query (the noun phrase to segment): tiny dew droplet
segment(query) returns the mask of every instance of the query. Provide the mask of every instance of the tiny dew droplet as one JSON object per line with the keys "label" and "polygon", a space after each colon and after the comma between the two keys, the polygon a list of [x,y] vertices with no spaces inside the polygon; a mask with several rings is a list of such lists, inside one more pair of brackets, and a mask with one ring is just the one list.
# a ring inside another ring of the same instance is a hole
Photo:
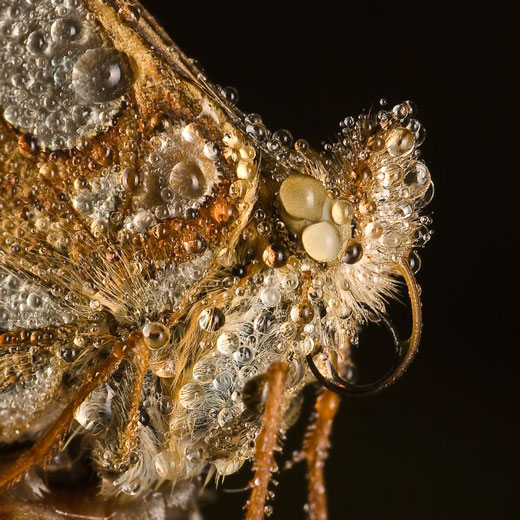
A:
{"label": "tiny dew droplet", "polygon": [[195,409],[200,407],[204,403],[205,399],[205,392],[201,385],[194,383],[187,383],[180,389],[179,396],[179,402],[184,408],[189,409]]}
{"label": "tiny dew droplet", "polygon": [[169,339],[169,330],[163,324],[156,322],[150,322],[145,325],[142,330],[142,333],[146,343],[151,349],[156,349],[162,347]]}
{"label": "tiny dew droplet", "polygon": [[212,308],[205,309],[201,314],[199,318],[199,325],[203,330],[211,332],[217,331],[219,329],[224,325],[225,321],[225,317],[221,309],[214,307],[210,307]]}
{"label": "tiny dew droplet", "polygon": [[225,355],[231,356],[237,350],[240,345],[240,340],[237,334],[232,332],[224,332],[218,337],[217,342],[217,347],[218,351]]}
{"label": "tiny dew droplet", "polygon": [[361,244],[357,241],[352,238],[349,242],[341,260],[342,263],[349,264],[354,264],[358,262],[362,258],[363,254],[363,248]]}

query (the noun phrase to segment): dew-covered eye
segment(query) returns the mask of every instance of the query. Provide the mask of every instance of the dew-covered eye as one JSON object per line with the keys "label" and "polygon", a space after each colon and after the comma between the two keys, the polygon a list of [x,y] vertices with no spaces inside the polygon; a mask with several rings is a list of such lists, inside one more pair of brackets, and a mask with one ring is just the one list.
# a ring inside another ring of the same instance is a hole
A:
{"label": "dew-covered eye", "polygon": [[161,347],[167,343],[169,339],[170,334],[168,328],[162,324],[157,322],[150,322],[143,327],[142,332],[144,339],[147,345],[151,349],[157,349]]}
{"label": "dew-covered eye", "polygon": [[323,212],[323,208],[327,195],[326,191],[320,182],[316,179],[307,175],[291,175],[282,184],[280,190],[280,200],[283,207],[287,214],[294,219],[303,219],[313,221],[317,221],[321,219]]}
{"label": "dew-covered eye", "polygon": [[330,197],[321,182],[317,179],[308,175],[295,174],[288,177],[281,185],[279,195],[282,217],[289,229],[300,236],[303,248],[310,257],[317,261],[326,263],[338,260],[344,243],[351,237],[351,223],[354,213],[352,205],[347,200],[336,200]]}
{"label": "dew-covered eye", "polygon": [[105,48],[88,49],[78,60],[73,67],[72,76],[72,86],[77,95],[86,101],[93,103],[101,103],[113,100],[123,95],[133,82],[133,73],[127,55],[114,48]]}
{"label": "dew-covered eye", "polygon": [[338,256],[341,246],[341,237],[337,228],[329,222],[321,222],[311,225],[305,228],[302,234],[302,242],[305,250],[314,260],[321,262],[329,262],[334,260]]}

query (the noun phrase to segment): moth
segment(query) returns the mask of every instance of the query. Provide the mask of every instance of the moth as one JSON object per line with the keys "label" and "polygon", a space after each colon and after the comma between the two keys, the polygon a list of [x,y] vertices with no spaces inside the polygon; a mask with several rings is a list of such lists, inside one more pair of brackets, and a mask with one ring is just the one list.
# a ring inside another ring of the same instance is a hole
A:
{"label": "moth", "polygon": [[[91,472],[86,485],[95,489],[89,518],[196,518],[199,484],[234,473],[247,461],[254,461],[246,519],[260,519],[271,511],[269,483],[283,435],[298,417],[303,387],[312,384],[323,386],[302,451],[308,469],[309,517],[314,520],[327,518],[323,465],[328,453],[328,438],[340,397],[371,394],[393,383],[408,367],[418,347],[421,328],[420,292],[414,273],[420,263],[416,251],[428,241],[430,217],[421,213],[433,196],[433,183],[418,150],[426,135],[410,101],[344,119],[335,138],[320,151],[285,130],[269,131],[258,114],[243,114],[236,106],[236,91],[212,85],[195,61],[188,59],[138,3],[115,0],[0,0],[0,442],[3,447],[0,513],[7,517],[28,510],[44,519],[85,514],[76,503],[64,512],[44,501],[57,479],[75,482],[74,473]],[[356,384],[353,358],[360,328],[374,321],[387,327],[395,347],[395,363],[383,378],[371,384]],[[401,291],[403,280],[410,298],[413,323],[410,339],[401,341],[386,314],[387,303]]]}

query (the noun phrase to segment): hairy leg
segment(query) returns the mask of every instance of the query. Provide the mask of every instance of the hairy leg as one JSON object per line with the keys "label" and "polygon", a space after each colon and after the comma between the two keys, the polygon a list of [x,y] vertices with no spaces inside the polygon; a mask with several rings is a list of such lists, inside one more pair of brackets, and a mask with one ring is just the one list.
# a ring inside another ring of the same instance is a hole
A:
{"label": "hairy leg", "polygon": [[315,408],[315,418],[307,433],[305,440],[303,453],[307,463],[307,470],[308,492],[309,516],[309,520],[327,520],[327,503],[325,482],[324,475],[324,468],[325,462],[328,456],[329,442],[330,435],[334,418],[339,406],[339,396],[329,390],[325,390],[317,397]]}
{"label": "hairy leg", "polygon": [[133,448],[136,444],[136,440],[140,413],[140,406],[142,399],[142,391],[146,372],[149,366],[150,350],[142,341],[133,350],[130,356],[130,361],[134,367],[133,379],[130,384],[130,393],[126,418],[126,425],[119,437],[118,442],[117,457],[120,462],[126,462],[129,458]]}
{"label": "hairy leg", "polygon": [[278,436],[283,416],[282,404],[287,374],[287,367],[279,361],[271,365],[267,372],[267,395],[263,417],[263,426],[256,442],[256,469],[252,483],[252,491],[247,506],[246,520],[262,520],[264,516],[264,511],[271,471],[275,463],[274,458],[274,451],[278,441]]}
{"label": "hairy leg", "polygon": [[137,345],[142,342],[138,339],[133,338],[121,343],[116,343],[112,351],[108,357],[92,370],[83,386],[78,391],[76,395],[63,411],[57,420],[35,444],[18,458],[0,477],[0,489],[17,481],[35,464],[45,459],[67,431],[73,420],[75,411],[94,389],[105,381],[116,370],[124,356]]}

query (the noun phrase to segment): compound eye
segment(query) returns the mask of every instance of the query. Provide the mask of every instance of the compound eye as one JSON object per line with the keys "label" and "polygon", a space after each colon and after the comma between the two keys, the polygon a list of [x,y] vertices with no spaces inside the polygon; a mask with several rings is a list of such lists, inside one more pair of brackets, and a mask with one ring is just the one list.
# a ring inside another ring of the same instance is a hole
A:
{"label": "compound eye", "polygon": [[321,182],[310,175],[292,174],[281,185],[279,195],[281,206],[281,215],[288,228],[294,233],[300,236],[303,248],[308,255],[317,262],[327,263],[339,260],[343,245],[351,236],[351,222],[354,212],[352,204],[345,200],[335,200],[329,196]]}
{"label": "compound eye", "polygon": [[147,345],[150,349],[157,349],[161,347],[167,343],[170,336],[168,328],[162,324],[157,322],[149,322],[143,327],[142,332],[145,341]]}
{"label": "compound eye", "polygon": [[342,242],[340,234],[337,228],[329,222],[320,222],[312,225],[305,228],[302,234],[302,240],[303,246],[308,255],[315,260],[319,262],[330,262],[337,258],[341,248]]}
{"label": "compound eye", "polygon": [[282,184],[280,188],[280,201],[287,214],[294,219],[303,219],[316,222],[322,219],[324,204],[327,198],[327,192],[318,180],[308,175],[290,175]]}

